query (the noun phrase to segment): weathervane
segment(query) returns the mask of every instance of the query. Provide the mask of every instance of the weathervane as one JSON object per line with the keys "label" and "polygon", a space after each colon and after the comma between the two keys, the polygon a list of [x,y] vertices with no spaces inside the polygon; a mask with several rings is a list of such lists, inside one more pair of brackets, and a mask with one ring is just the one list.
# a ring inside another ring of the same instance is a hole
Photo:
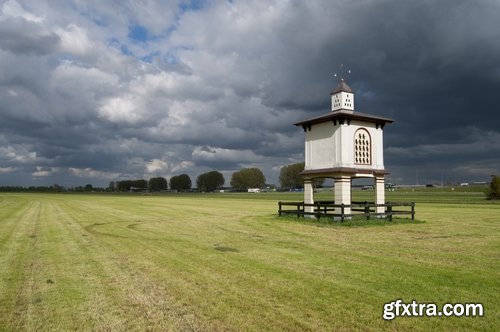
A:
{"label": "weathervane", "polygon": [[[340,78],[343,82],[344,78],[344,64],[341,64],[340,67]],[[351,70],[349,68],[347,71],[348,74],[351,74]],[[338,75],[338,73],[336,73],[335,72],[334,77],[337,77]]]}

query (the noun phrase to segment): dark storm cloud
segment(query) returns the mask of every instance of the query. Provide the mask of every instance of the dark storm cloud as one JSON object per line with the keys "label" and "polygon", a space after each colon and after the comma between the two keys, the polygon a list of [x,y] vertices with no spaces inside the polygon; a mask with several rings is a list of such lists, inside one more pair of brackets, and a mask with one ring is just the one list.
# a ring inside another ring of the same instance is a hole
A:
{"label": "dark storm cloud", "polygon": [[[109,2],[77,2],[52,6],[50,2],[30,2],[9,0],[0,5],[0,153],[0,184],[59,183],[66,185],[78,185],[84,181],[105,184],[110,180],[157,175],[170,176],[186,172],[194,178],[202,172],[213,169],[224,171],[226,175],[241,167],[260,166],[270,182],[277,182],[279,166],[303,160],[303,132],[292,123],[328,112],[331,92],[337,82],[333,76],[343,62],[353,73],[346,78],[355,92],[357,111],[395,118],[395,123],[385,127],[386,165],[394,182],[414,182],[416,172],[429,181],[440,180],[444,169],[449,180],[487,180],[489,175],[500,172],[497,142],[499,138],[497,97],[500,85],[500,31],[497,27],[500,5],[497,1],[348,1],[215,1],[193,11],[174,2],[147,2],[139,6],[133,1],[120,2],[119,7]],[[142,26],[144,34],[139,43],[128,37],[132,26]]]}
{"label": "dark storm cloud", "polygon": [[55,51],[59,44],[60,38],[55,34],[41,29],[39,24],[27,21],[22,18],[7,18],[7,19],[0,21],[0,48],[7,51],[17,54],[34,55],[42,55],[53,52]]}

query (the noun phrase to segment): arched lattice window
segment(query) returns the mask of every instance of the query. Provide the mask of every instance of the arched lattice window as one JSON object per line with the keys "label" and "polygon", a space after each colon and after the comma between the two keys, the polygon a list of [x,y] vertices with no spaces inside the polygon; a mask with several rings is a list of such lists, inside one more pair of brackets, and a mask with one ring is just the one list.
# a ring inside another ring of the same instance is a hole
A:
{"label": "arched lattice window", "polygon": [[355,164],[371,165],[371,137],[366,129],[361,128],[356,131],[354,139],[355,139],[354,151],[355,155]]}

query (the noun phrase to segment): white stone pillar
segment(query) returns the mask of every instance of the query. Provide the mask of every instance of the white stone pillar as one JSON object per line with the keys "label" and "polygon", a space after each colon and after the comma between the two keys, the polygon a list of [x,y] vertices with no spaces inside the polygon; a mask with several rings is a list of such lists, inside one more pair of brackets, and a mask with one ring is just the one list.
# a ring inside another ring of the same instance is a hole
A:
{"label": "white stone pillar", "polygon": [[[309,204],[314,204],[314,197],[313,180],[311,179],[305,179],[304,182],[304,203]],[[311,206],[310,207],[306,207],[304,208],[304,212],[314,212],[314,208],[315,207]],[[311,215],[310,215],[306,215],[306,217],[315,217]]]}
{"label": "white stone pillar", "polygon": [[[385,204],[385,182],[384,176],[377,176],[374,178],[375,184],[375,204]],[[376,213],[385,213],[385,207],[376,207]]]}
{"label": "white stone pillar", "polygon": [[[351,176],[342,176],[334,179],[334,186],[335,204],[338,205],[342,204],[349,205],[351,204]],[[344,214],[351,214],[351,208],[344,208]],[[341,214],[341,208],[335,208],[335,214]]]}

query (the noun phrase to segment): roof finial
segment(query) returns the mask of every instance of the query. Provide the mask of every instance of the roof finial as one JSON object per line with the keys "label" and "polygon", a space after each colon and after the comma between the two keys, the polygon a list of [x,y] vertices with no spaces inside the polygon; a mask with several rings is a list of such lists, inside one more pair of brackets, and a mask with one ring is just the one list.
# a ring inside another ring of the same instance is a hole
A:
{"label": "roof finial", "polygon": [[[343,81],[344,81],[344,64],[340,64],[340,80]],[[351,74],[351,70],[349,68],[347,71],[347,74]],[[334,77],[337,77],[338,75],[338,73],[336,73],[335,72]]]}

